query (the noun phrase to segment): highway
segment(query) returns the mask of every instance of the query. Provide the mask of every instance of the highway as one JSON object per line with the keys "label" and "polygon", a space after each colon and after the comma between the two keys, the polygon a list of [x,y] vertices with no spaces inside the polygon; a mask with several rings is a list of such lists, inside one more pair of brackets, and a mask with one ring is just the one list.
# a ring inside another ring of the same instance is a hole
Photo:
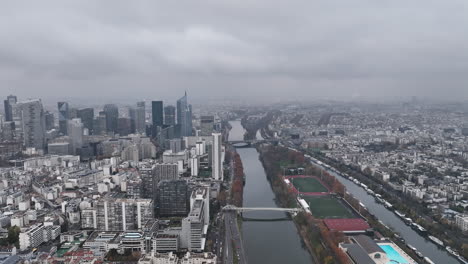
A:
{"label": "highway", "polygon": [[[236,213],[232,212],[227,212],[224,214],[225,232],[225,241],[223,257],[224,259],[224,263],[229,264],[233,263],[233,257],[237,257],[239,264],[246,264],[247,262],[244,247],[242,240],[241,233],[238,226]],[[236,254],[236,256],[233,255]]]}
{"label": "highway", "polygon": [[[233,264],[233,254],[237,254],[238,263],[242,264],[246,264],[247,260],[241,235],[241,232],[237,223],[237,212],[223,212],[224,226],[224,236],[225,234],[224,244],[222,248],[222,255],[223,263],[228,264]],[[230,186],[232,186],[234,171],[234,164],[233,159],[231,159],[230,168]],[[229,189],[228,197],[230,197],[230,193],[231,189]],[[228,199],[228,205],[231,202],[229,198]],[[235,253],[234,251],[233,244],[235,248]]]}

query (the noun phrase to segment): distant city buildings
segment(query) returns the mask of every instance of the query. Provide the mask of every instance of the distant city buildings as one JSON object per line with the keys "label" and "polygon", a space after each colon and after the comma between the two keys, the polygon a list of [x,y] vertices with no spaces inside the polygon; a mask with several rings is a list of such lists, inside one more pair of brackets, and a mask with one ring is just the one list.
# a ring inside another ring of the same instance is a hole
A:
{"label": "distant city buildings", "polygon": [[79,153],[79,149],[83,146],[83,128],[84,128],[83,124],[79,118],[75,118],[73,119],[68,121],[67,124],[67,129],[70,140],[71,154],[75,154]]}
{"label": "distant city buildings", "polygon": [[145,102],[141,101],[143,102],[137,102],[137,104],[135,108],[133,108],[133,107],[129,109],[129,114],[130,118],[132,121],[133,131],[139,134],[145,134],[146,130],[146,115]]}
{"label": "distant city buildings", "polygon": [[69,120],[70,116],[69,110],[69,106],[68,102],[58,102],[58,112],[59,128],[59,132],[63,135],[67,135],[67,121]]}
{"label": "distant city buildings", "polygon": [[5,101],[4,99],[4,107],[5,117],[5,121],[13,121],[13,104],[14,106],[17,102],[17,97],[13,95],[9,95]]}
{"label": "distant city buildings", "polygon": [[[210,208],[210,194],[217,197],[221,187],[224,153],[220,133],[215,135],[214,116],[203,115],[203,122],[195,121],[197,133],[193,136],[192,111],[185,95],[177,101],[177,107],[163,105],[162,101],[151,101],[151,119],[147,124],[145,102],[139,102],[128,108],[128,113],[119,113],[118,105],[106,104],[96,116],[94,107],[71,106],[68,102],[59,102],[46,112],[40,99],[17,102],[16,96],[9,96],[5,101],[5,120],[0,116],[0,156],[2,163],[0,170],[0,204],[6,208],[0,218],[0,230],[11,225],[20,227],[19,246],[25,255],[47,243],[59,246],[57,241],[60,235],[60,254],[50,254],[44,261],[55,262],[77,260],[100,261],[113,248],[119,255],[129,251],[137,252],[145,256],[140,261],[166,260],[181,263],[216,263],[216,254],[204,253],[209,238]],[[184,252],[185,256],[178,259],[177,254]],[[157,130],[154,136],[151,126]],[[11,122],[8,114],[11,109]],[[8,162],[14,166],[8,168]]]}
{"label": "distant city buildings", "polygon": [[174,106],[170,105],[169,105],[165,107],[164,108],[164,125],[168,126],[172,126],[176,125],[176,109]]}
{"label": "distant city buildings", "polygon": [[106,104],[103,111],[106,119],[106,128],[107,132],[118,133],[118,125],[119,111],[117,106],[113,104]]}
{"label": "distant city buildings", "polygon": [[45,117],[43,108],[42,103],[39,99],[34,99],[36,100],[31,100],[19,102],[13,105],[13,119],[15,123],[15,127],[17,134],[22,140],[25,147],[30,147],[38,149],[43,149],[45,146]]}
{"label": "distant city buildings", "polygon": [[93,134],[94,128],[93,130],[94,124],[94,109],[92,108],[86,108],[82,109],[79,109],[77,112],[77,117],[80,118],[84,128],[88,130],[88,134]]}
{"label": "distant city buildings", "polygon": [[177,101],[177,123],[179,127],[180,135],[182,137],[187,136],[191,136],[192,134],[192,110],[191,105],[188,104],[187,97],[187,93],[185,93],[185,95]]}

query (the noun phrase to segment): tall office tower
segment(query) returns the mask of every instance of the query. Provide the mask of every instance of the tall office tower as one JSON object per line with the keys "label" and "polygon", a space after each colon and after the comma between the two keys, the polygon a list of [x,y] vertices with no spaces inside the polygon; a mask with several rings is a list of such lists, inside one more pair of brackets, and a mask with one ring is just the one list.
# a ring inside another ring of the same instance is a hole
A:
{"label": "tall office tower", "polygon": [[70,139],[71,152],[74,154],[78,153],[77,149],[81,148],[83,145],[83,129],[84,125],[83,124],[79,118],[75,118],[73,119],[68,121],[67,123],[67,127],[68,135]]}
{"label": "tall office tower", "polygon": [[143,101],[141,102],[137,102],[137,105],[135,113],[135,131],[140,134],[145,134],[146,126],[146,115],[145,102]]}
{"label": "tall office tower", "polygon": [[223,176],[222,157],[222,134],[220,133],[213,133],[212,154],[212,177],[216,180],[223,180]]}
{"label": "tall office tower", "polygon": [[121,136],[126,136],[130,134],[132,130],[132,124],[131,120],[132,119],[120,117],[122,118],[118,118],[118,124],[117,133]]}
{"label": "tall office tower", "polygon": [[13,121],[13,114],[12,109],[13,105],[17,103],[17,97],[13,95],[9,95],[5,101],[4,99],[5,122],[6,121]]}
{"label": "tall office tower", "polygon": [[177,163],[158,163],[153,166],[153,183],[157,184],[159,181],[164,180],[174,180],[178,179],[179,174],[178,165]]}
{"label": "tall office tower", "polygon": [[105,104],[103,112],[105,113],[106,119],[106,128],[108,132],[118,133],[118,121],[119,113],[118,108],[116,105],[112,104]]}
{"label": "tall office tower", "polygon": [[131,126],[131,133],[134,133],[136,130],[136,121],[135,123],[136,115],[136,108],[134,107],[129,107],[128,110],[128,115],[130,120]]}
{"label": "tall office tower", "polygon": [[157,194],[157,209],[159,216],[186,216],[189,210],[188,187],[186,180],[165,180],[158,183]]}
{"label": "tall office tower", "polygon": [[170,105],[169,105],[165,107],[164,108],[164,124],[167,126],[171,126],[176,124],[176,109],[174,106]]}
{"label": "tall office tower", "polygon": [[105,111],[104,113],[103,111],[98,114],[100,115],[96,117],[93,121],[93,134],[96,135],[101,135],[105,134],[107,130],[106,123],[106,118]]}
{"label": "tall office tower", "polygon": [[86,108],[82,109],[79,109],[77,112],[77,117],[80,118],[83,124],[84,128],[86,128],[89,130],[89,134],[92,134],[94,123],[93,125],[94,117],[94,109],[92,108]]}
{"label": "tall office tower", "polygon": [[45,145],[45,117],[43,108],[42,103],[40,99],[36,99],[16,103],[18,104],[13,105],[13,120],[15,123],[15,128],[17,133],[23,140],[24,146],[29,147],[33,147],[37,149],[43,149]]}
{"label": "tall office tower", "polygon": [[164,122],[163,115],[164,117],[163,108],[163,102],[161,101],[152,101],[152,121],[153,125],[159,126],[162,127],[164,123]]}
{"label": "tall office tower", "polygon": [[58,111],[59,117],[58,115],[59,123],[59,132],[63,134],[63,135],[67,135],[67,120],[69,120],[70,116],[69,110],[69,106],[68,102],[58,102]]}
{"label": "tall office tower", "polygon": [[207,136],[211,135],[214,131],[214,116],[210,115],[211,116],[201,116],[200,125],[201,131],[201,135],[203,136]]}
{"label": "tall office tower", "polygon": [[120,231],[141,230],[149,220],[153,220],[153,201],[150,199],[128,199],[109,197],[100,199],[97,203],[97,226],[99,230],[106,231]]}
{"label": "tall office tower", "polygon": [[53,129],[55,125],[55,119],[54,114],[48,111],[46,111],[45,114],[45,123],[46,129],[47,131]]}
{"label": "tall office tower", "polygon": [[177,101],[177,122],[179,126],[180,132],[180,136],[182,137],[187,136],[191,136],[192,134],[192,117],[191,106],[188,105],[187,100],[187,93],[185,93],[185,95]]}

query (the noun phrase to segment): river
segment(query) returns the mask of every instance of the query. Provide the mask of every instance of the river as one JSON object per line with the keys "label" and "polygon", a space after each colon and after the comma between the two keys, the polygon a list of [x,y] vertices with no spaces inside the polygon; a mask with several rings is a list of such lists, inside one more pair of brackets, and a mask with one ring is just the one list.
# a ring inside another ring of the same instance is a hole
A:
{"label": "river", "polygon": [[314,163],[316,165],[327,171],[338,179],[341,183],[345,185],[348,192],[361,201],[367,208],[369,212],[378,217],[378,219],[397,232],[404,238],[407,243],[415,247],[425,256],[429,257],[434,263],[453,264],[460,263],[457,259],[450,255],[444,250],[438,247],[405,224],[404,222],[391,211],[382,205],[376,202],[374,197],[370,195],[362,188],[351,181],[319,165]]}
{"label": "river", "polygon": [[[289,220],[281,221],[250,221],[257,219],[276,219],[280,220],[286,217],[286,213],[262,211],[264,212],[254,212],[244,213],[243,216],[246,220],[242,222],[242,234],[247,257],[248,263],[267,263],[272,264],[295,263],[311,263],[312,260],[309,253],[302,245],[301,239],[293,222]],[[267,179],[264,169],[259,159],[259,154],[255,148],[239,148],[237,151],[242,159],[244,170],[246,177],[246,184],[244,188],[243,203],[244,207],[277,207],[275,200],[274,194]],[[244,130],[241,125],[240,121],[230,121],[232,128],[229,135],[229,139],[233,141],[243,139]]]}

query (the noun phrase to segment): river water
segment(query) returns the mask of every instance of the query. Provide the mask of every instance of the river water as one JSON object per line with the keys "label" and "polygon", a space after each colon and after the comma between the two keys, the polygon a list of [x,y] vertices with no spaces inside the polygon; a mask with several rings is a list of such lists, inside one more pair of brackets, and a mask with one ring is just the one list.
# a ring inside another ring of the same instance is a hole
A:
{"label": "river water", "polygon": [[376,202],[374,197],[370,195],[362,188],[358,186],[351,181],[317,164],[314,164],[328,171],[331,175],[335,176],[340,182],[346,186],[347,191],[362,202],[367,207],[368,211],[378,217],[378,219],[397,232],[404,238],[407,243],[415,247],[425,256],[430,258],[433,262],[443,264],[452,264],[460,263],[457,259],[450,255],[444,250],[443,250],[409,227],[398,217],[391,211],[382,205]]}
{"label": "river water", "polygon": [[[310,255],[302,245],[301,239],[293,222],[287,219],[285,221],[286,214],[281,212],[272,212],[264,211],[262,212],[251,212],[242,214],[245,219],[242,223],[242,234],[248,262],[253,264],[262,263],[276,264],[291,263],[312,263]],[[242,159],[244,170],[246,177],[246,184],[244,188],[243,203],[244,207],[277,207],[274,196],[262,165],[259,159],[259,154],[255,148],[239,148],[237,151]],[[239,121],[230,121],[232,128],[229,135],[229,139],[233,141],[243,139],[244,130]],[[269,221],[275,219],[279,221]]]}

